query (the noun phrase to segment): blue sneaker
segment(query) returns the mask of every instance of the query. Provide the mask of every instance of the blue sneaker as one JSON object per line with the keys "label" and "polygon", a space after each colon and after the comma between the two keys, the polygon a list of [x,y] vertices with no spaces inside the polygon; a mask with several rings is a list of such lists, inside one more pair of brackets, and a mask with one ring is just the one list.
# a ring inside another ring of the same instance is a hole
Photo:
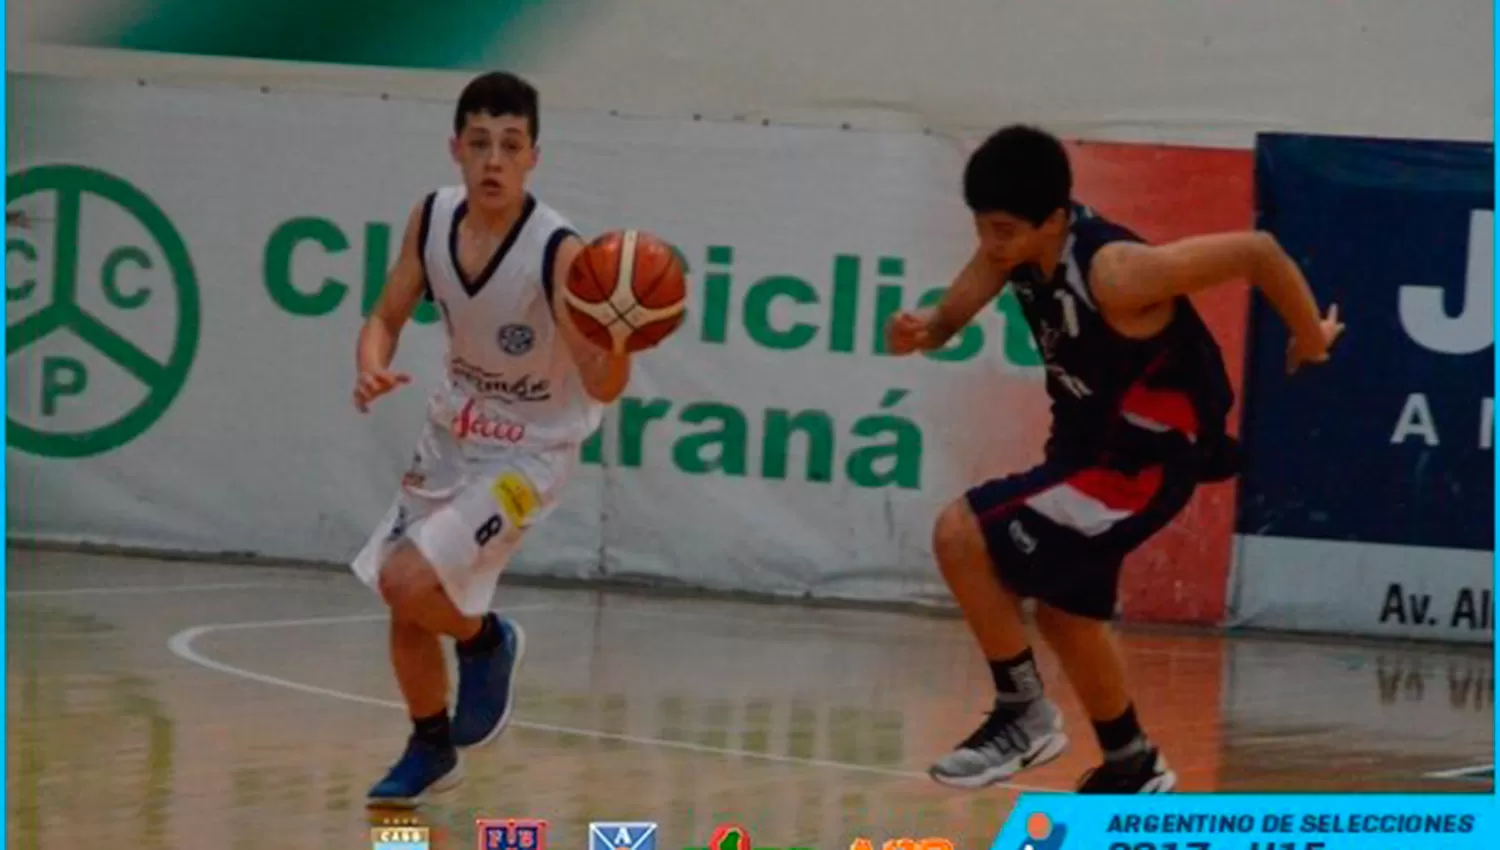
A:
{"label": "blue sneaker", "polygon": [[462,781],[462,771],[456,749],[433,744],[413,737],[409,741],[402,756],[383,779],[371,788],[367,796],[369,805],[398,808],[409,808],[418,806],[428,794],[440,793],[456,786]]}
{"label": "blue sneaker", "polygon": [[514,622],[490,615],[500,637],[499,643],[493,649],[470,653],[460,649],[458,653],[459,685],[457,702],[452,723],[452,740],[455,746],[464,748],[481,746],[490,742],[500,734],[508,723],[514,703],[513,682],[526,648],[524,631]]}

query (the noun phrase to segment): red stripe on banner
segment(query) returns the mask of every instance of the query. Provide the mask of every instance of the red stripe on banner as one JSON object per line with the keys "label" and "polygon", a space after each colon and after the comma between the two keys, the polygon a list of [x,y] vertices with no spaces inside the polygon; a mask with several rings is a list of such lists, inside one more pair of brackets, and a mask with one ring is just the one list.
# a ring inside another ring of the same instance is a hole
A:
{"label": "red stripe on banner", "polygon": [[1071,476],[1066,483],[1085,495],[1095,499],[1110,509],[1137,512],[1143,510],[1160,490],[1163,476],[1162,466],[1149,467],[1134,475],[1115,470],[1096,468],[1086,469]]}
{"label": "red stripe on banner", "polygon": [[[1078,199],[1156,243],[1200,234],[1254,227],[1253,158],[1250,151],[1104,143],[1070,144]],[[1237,489],[1235,481],[1202,484],[1178,518],[1127,558],[1120,585],[1121,617],[1128,622],[1222,623],[1226,606]],[[1232,384],[1238,393],[1242,384],[1247,322],[1250,299],[1247,285],[1218,286],[1193,294],[1192,300],[1221,346]],[[1238,405],[1229,420],[1230,433],[1238,433]],[[1009,393],[1004,403],[1012,409],[1018,404]]]}
{"label": "red stripe on banner", "polygon": [[1136,383],[1125,394],[1121,403],[1121,412],[1156,423],[1194,438],[1198,432],[1198,421],[1196,412],[1188,395],[1180,391],[1151,389]]}

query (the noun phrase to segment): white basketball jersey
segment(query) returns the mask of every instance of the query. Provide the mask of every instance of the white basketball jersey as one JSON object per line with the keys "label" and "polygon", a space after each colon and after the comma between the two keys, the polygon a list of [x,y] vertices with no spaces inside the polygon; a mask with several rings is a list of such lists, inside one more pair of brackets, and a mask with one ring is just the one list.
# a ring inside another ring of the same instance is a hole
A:
{"label": "white basketball jersey", "polygon": [[559,213],[528,195],[520,219],[484,269],[470,279],[458,264],[458,226],[467,212],[466,190],[450,186],[428,196],[421,227],[421,254],[429,295],[439,308],[449,341],[445,384],[430,400],[429,413],[435,423],[448,429],[463,447],[483,450],[513,447],[542,448],[582,443],[600,424],[603,406],[587,396],[576,367],[556,325],[551,308],[553,264],[561,240],[574,231]]}

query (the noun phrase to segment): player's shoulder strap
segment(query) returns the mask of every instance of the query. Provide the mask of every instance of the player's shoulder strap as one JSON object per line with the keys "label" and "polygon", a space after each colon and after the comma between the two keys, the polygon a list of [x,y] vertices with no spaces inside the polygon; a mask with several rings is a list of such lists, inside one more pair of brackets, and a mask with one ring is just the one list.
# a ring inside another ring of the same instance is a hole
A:
{"label": "player's shoulder strap", "polygon": [[556,258],[563,242],[570,236],[580,235],[568,219],[551,206],[537,199],[532,218],[532,226],[538,228],[537,232],[546,234],[543,249],[541,269],[541,283],[547,300],[550,306],[554,299],[554,279]]}
{"label": "player's shoulder strap", "polygon": [[438,222],[445,229],[452,226],[452,219],[458,204],[463,201],[465,194],[463,187],[442,187],[428,193],[423,200],[419,226],[417,252],[422,271],[424,294],[425,299],[430,302],[434,300],[428,264],[428,253],[434,222]]}
{"label": "player's shoulder strap", "polygon": [[1089,207],[1075,203],[1071,212],[1070,239],[1072,259],[1077,265],[1084,281],[1089,279],[1093,260],[1099,250],[1109,244],[1124,241],[1144,243],[1144,239],[1128,228],[1102,216]]}

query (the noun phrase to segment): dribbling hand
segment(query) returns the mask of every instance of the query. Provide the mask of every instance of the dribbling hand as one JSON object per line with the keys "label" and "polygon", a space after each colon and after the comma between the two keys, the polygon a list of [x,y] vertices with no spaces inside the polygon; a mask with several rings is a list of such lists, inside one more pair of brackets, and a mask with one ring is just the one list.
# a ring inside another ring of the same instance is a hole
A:
{"label": "dribbling hand", "polygon": [[893,355],[905,355],[928,348],[931,341],[928,319],[925,314],[902,311],[892,317],[886,328],[887,351]]}
{"label": "dribbling hand", "polygon": [[368,412],[369,405],[376,399],[410,382],[410,376],[403,373],[397,373],[382,369],[360,372],[353,395],[354,406],[362,413]]}
{"label": "dribbling hand", "polygon": [[1332,346],[1344,331],[1345,326],[1339,319],[1338,307],[1333,303],[1319,325],[1320,333],[1312,339],[1293,337],[1288,347],[1287,358],[1287,374],[1294,374],[1304,365],[1318,365],[1328,361]]}

